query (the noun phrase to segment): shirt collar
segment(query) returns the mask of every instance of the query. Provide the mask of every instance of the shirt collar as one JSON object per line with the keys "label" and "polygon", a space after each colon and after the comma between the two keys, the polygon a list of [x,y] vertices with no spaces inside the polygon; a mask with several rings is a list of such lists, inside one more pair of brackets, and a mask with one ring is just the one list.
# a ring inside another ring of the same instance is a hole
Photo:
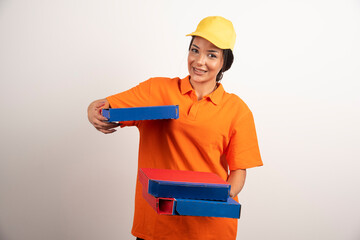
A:
{"label": "shirt collar", "polygon": [[[224,89],[221,83],[217,83],[218,85],[217,89],[205,97],[206,98],[208,99],[216,105],[218,105],[220,102],[224,92]],[[193,89],[190,83],[190,77],[188,74],[188,76],[182,79],[181,78],[180,88],[181,94],[185,95],[187,93],[193,90]]]}
{"label": "shirt collar", "polygon": [[224,89],[221,83],[217,83],[218,85],[217,89],[211,93],[207,96],[215,105],[218,105],[220,102],[224,93]]}
{"label": "shirt collar", "polygon": [[190,75],[188,75],[188,76],[182,79],[181,80],[180,86],[181,94],[185,95],[187,93],[193,90],[193,89],[190,83]]}

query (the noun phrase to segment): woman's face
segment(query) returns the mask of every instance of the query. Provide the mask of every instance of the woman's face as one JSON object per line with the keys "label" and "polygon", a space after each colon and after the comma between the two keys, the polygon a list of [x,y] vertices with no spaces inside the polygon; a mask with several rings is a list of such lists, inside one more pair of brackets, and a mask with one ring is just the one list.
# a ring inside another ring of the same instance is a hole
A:
{"label": "woman's face", "polygon": [[223,50],[217,47],[207,40],[203,38],[199,37],[195,37],[190,48],[188,56],[188,70],[191,78],[190,78],[193,83],[199,83],[216,84],[216,77],[223,65]]}

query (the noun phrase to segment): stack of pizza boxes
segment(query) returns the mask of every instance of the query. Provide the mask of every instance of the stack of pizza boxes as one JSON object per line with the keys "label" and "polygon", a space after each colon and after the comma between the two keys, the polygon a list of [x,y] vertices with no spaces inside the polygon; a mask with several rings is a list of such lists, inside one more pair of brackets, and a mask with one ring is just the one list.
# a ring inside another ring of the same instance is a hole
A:
{"label": "stack of pizza boxes", "polygon": [[139,180],[142,185],[142,189],[143,197],[158,214],[195,216],[212,217],[240,218],[241,205],[229,196],[230,190],[230,185],[214,173],[173,170],[161,169],[141,168],[139,171]]}
{"label": "stack of pizza boxes", "polygon": [[[175,215],[200,216],[235,218],[240,218],[241,205],[229,197],[230,187],[225,181],[215,174],[211,173],[187,171],[143,168],[139,170],[139,179],[142,185],[143,192],[143,196],[150,205],[158,214]],[[167,105],[165,106],[154,106],[126,108],[118,108],[102,109],[102,115],[107,118],[108,122],[141,121],[144,120],[179,119],[179,105]]]}

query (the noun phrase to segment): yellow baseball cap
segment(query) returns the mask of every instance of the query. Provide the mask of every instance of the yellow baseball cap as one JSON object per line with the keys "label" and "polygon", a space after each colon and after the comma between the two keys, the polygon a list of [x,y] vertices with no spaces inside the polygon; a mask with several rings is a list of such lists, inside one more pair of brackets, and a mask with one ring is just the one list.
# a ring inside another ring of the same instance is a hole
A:
{"label": "yellow baseball cap", "polygon": [[232,22],[220,16],[209,16],[200,21],[197,27],[195,32],[185,35],[188,36],[198,36],[203,38],[209,41],[219,48],[222,49],[229,49],[233,50],[235,45],[236,35]]}

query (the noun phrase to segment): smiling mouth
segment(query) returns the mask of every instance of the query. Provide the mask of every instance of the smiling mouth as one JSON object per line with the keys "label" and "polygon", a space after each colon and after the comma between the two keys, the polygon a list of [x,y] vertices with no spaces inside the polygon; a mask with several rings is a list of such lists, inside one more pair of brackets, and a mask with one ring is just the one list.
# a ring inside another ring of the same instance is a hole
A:
{"label": "smiling mouth", "polygon": [[205,74],[207,71],[193,67],[193,70],[195,74]]}

